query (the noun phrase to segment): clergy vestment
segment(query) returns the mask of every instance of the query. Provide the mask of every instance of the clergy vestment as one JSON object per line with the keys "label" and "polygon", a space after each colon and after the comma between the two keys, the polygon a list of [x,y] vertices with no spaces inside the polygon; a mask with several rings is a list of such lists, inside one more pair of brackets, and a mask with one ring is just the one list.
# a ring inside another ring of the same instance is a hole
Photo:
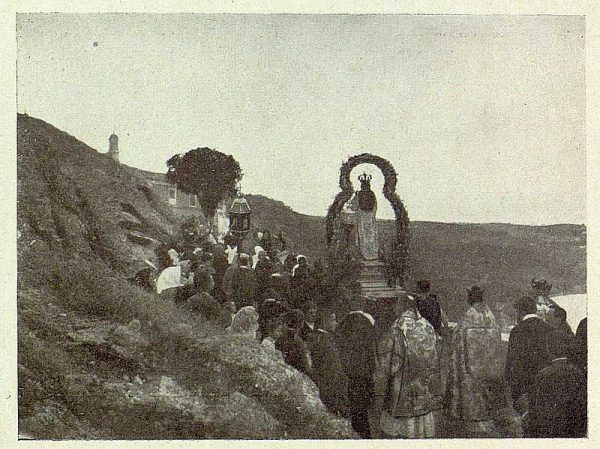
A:
{"label": "clergy vestment", "polygon": [[447,390],[449,414],[452,418],[467,421],[481,421],[490,419],[490,413],[494,405],[497,409],[501,404],[500,398],[504,396],[506,384],[502,378],[502,343],[500,329],[493,314],[487,305],[479,301],[471,305],[454,330],[452,341],[452,352]]}

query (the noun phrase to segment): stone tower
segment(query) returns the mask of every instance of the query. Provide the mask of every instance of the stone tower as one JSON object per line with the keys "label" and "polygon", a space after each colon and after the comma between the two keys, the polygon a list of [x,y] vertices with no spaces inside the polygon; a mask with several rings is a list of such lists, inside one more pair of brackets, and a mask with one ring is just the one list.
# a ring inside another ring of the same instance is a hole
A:
{"label": "stone tower", "polygon": [[109,149],[107,154],[118,163],[119,161],[118,135],[117,137],[117,135],[113,133],[109,138]]}

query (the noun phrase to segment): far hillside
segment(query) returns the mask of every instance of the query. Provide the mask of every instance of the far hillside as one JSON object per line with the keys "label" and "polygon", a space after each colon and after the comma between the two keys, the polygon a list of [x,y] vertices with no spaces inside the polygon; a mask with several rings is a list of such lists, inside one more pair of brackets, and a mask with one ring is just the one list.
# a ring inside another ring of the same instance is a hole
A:
{"label": "far hillside", "polygon": [[[554,285],[552,294],[584,293],[586,289],[586,250],[585,225],[565,224],[546,226],[528,226],[496,223],[480,224],[421,222],[411,222],[411,278],[413,283],[422,278],[431,279],[433,287],[439,294],[451,319],[457,319],[465,308],[465,289],[477,283],[486,289],[486,295],[506,325],[513,321],[513,310],[507,304],[526,292],[533,277],[546,278]],[[254,226],[257,230],[269,229],[273,232],[283,231],[295,251],[300,252],[311,258],[324,257],[325,243],[325,218],[298,214],[281,202],[272,200],[260,195],[248,195],[248,201],[252,208]],[[383,241],[393,232],[393,220],[381,220],[380,225],[380,236]]]}

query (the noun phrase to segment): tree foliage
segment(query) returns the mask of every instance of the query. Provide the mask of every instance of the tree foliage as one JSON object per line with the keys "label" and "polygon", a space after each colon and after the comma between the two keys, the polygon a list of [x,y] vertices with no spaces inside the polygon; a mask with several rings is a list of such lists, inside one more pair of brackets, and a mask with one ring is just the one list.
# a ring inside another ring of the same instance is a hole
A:
{"label": "tree foliage", "polygon": [[205,147],[191,150],[184,154],[178,154],[170,158],[167,162],[168,167],[167,180],[175,185],[185,193],[197,195],[204,214],[209,217],[213,217],[219,203],[226,195],[235,193],[236,184],[242,177],[242,172],[238,162],[231,156],[209,148]]}

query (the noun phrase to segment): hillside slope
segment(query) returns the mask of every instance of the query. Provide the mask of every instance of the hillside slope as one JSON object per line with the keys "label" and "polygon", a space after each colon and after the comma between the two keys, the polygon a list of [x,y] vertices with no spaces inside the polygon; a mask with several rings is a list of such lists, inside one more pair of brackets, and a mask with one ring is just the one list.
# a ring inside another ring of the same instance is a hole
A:
{"label": "hillside slope", "polygon": [[185,310],[129,284],[125,279],[142,266],[144,258],[152,258],[154,244],[168,237],[178,225],[170,211],[157,201],[133,170],[119,165],[71,136],[33,117],[18,116],[18,271],[18,322],[19,432],[43,439],[105,439],[294,438],[346,438],[355,436],[346,420],[330,415],[318,398],[318,390],[308,378],[287,365],[257,342],[229,334]]}
{"label": "hillside slope", "polygon": [[[255,342],[232,336],[150,294],[133,287],[125,279],[144,266],[144,259],[153,259],[153,247],[177,230],[177,219],[166,206],[156,199],[137,170],[120,165],[71,136],[35,118],[18,115],[18,226],[21,236],[18,242],[19,430],[38,438],[265,438],[346,438],[354,436],[347,421],[327,414],[312,381],[279,361]],[[452,224],[417,222],[411,224],[411,279],[430,278],[452,320],[465,309],[464,289],[476,282],[486,288],[487,297],[504,325],[514,319],[508,302],[527,290],[531,277],[545,277],[555,285],[553,293],[585,293],[586,267],[585,228],[577,224],[539,227],[499,224]],[[280,202],[257,195],[249,195],[254,230],[282,231],[293,249],[312,258],[325,256],[324,218],[298,214]],[[380,222],[382,240],[393,231],[393,222]],[[250,236],[245,243],[248,251],[254,244]]]}
{"label": "hillside slope", "polygon": [[118,164],[71,136],[35,118],[18,115],[18,151],[17,155],[18,191],[17,223],[24,240],[37,240],[40,244],[75,255],[97,257],[118,272],[130,275],[143,266],[143,259],[153,257],[152,248],[158,240],[164,240],[173,232],[176,219],[169,209],[156,199],[144,180],[135,170]]}

